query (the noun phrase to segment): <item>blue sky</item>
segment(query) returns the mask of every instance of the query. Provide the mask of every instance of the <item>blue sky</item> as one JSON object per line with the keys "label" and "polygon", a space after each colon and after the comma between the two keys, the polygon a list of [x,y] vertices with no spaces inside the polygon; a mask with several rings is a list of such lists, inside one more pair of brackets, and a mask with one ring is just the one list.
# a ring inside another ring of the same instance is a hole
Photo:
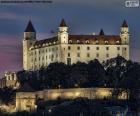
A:
{"label": "blue sky", "polygon": [[31,20],[37,32],[38,39],[43,39],[53,35],[51,34],[51,30],[54,30],[57,34],[58,25],[63,17],[66,21],[69,28],[69,33],[74,34],[92,34],[94,31],[97,35],[102,27],[104,30],[105,34],[114,34],[116,35],[120,33],[120,27],[124,19],[126,19],[130,28],[130,32],[131,36],[130,41],[131,41],[130,46],[131,50],[130,57],[133,61],[140,61],[140,7],[136,8],[125,8],[125,0],[53,0],[53,4],[0,4],[0,75],[2,75],[4,71],[9,70],[13,71],[14,70],[18,70],[22,69],[22,43],[23,33],[27,24],[29,20]]}

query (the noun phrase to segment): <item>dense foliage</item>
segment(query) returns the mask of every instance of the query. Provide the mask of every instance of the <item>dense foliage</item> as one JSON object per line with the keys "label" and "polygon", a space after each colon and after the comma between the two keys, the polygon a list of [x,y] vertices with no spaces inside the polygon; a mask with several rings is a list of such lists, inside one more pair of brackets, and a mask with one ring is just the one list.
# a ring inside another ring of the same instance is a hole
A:
{"label": "dense foliage", "polygon": [[22,71],[18,72],[18,77],[20,82],[22,86],[26,83],[27,83],[35,90],[37,90],[47,88],[64,88],[83,87],[111,87],[132,88],[140,88],[140,64],[136,63],[137,62],[128,61],[123,58],[119,56],[115,58],[113,58],[101,64],[97,59],[93,60],[88,63],[85,63],[79,62],[75,64],[71,65],[67,65],[63,63],[54,63],[50,64],[48,67],[43,67],[39,70],[37,71]]}

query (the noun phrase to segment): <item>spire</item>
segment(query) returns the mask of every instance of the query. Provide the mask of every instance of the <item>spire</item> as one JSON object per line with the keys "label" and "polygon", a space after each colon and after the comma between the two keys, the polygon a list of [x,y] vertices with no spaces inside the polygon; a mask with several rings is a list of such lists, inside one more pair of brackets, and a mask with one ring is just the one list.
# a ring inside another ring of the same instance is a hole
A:
{"label": "spire", "polygon": [[120,27],[128,27],[128,25],[126,21],[127,20],[124,20],[122,26]]}
{"label": "spire", "polygon": [[67,27],[66,23],[64,19],[62,19],[59,27]]}
{"label": "spire", "polygon": [[30,20],[24,32],[36,32],[33,26],[31,21]]}
{"label": "spire", "polygon": [[99,35],[105,35],[103,29],[101,29]]}

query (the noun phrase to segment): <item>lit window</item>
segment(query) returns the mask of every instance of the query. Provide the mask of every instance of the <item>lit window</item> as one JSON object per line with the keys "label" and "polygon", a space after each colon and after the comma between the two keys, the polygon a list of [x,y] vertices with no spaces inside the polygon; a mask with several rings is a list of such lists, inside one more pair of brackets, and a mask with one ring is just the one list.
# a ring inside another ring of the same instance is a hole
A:
{"label": "lit window", "polygon": [[109,58],[109,54],[106,54],[106,57]]}
{"label": "lit window", "polygon": [[105,44],[108,44],[108,41],[105,41]]}
{"label": "lit window", "polygon": [[89,40],[86,40],[86,44],[89,44]]}
{"label": "lit window", "polygon": [[96,40],[96,44],[99,44],[99,42],[100,41]]}
{"label": "lit window", "polygon": [[69,43],[72,43],[72,40],[69,40]]}
{"label": "lit window", "polygon": [[78,41],[77,39],[77,43],[80,43],[79,39]]}

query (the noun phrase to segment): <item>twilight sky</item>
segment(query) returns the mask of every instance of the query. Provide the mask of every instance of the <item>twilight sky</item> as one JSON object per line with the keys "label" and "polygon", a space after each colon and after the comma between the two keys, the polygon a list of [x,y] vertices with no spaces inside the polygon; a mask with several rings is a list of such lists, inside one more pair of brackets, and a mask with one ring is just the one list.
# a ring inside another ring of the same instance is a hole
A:
{"label": "twilight sky", "polygon": [[136,8],[125,8],[125,0],[53,0],[53,4],[0,4],[0,78],[5,70],[12,71],[22,70],[22,43],[23,33],[27,24],[29,20],[31,20],[37,32],[38,39],[43,39],[52,36],[51,31],[52,30],[56,32],[61,19],[64,18],[69,26],[69,33],[74,34],[86,34],[99,33],[100,29],[103,27],[105,34],[119,34],[120,30],[120,26],[125,18],[126,19],[130,28],[131,37],[130,40],[131,42],[130,47],[131,51],[130,56],[131,60],[140,62],[140,7]]}

